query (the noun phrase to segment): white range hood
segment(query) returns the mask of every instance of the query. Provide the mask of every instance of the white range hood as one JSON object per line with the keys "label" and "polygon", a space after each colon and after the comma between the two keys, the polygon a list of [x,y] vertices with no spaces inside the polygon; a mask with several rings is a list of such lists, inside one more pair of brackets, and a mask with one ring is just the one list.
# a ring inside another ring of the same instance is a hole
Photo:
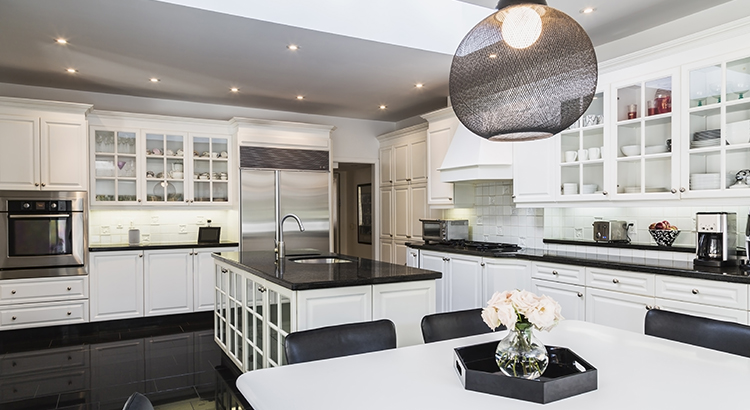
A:
{"label": "white range hood", "polygon": [[457,127],[443,161],[439,168],[441,181],[448,182],[493,180],[508,180],[513,178],[512,162],[514,142],[491,142],[471,132],[456,118]]}

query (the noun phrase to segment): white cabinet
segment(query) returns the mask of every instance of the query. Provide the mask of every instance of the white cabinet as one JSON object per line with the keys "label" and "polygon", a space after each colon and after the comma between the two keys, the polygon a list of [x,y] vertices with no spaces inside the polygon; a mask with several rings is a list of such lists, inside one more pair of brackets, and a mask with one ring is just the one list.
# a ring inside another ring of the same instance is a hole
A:
{"label": "white cabinet", "polygon": [[655,302],[653,297],[611,291],[593,288],[587,288],[586,293],[586,320],[590,322],[613,327],[634,332],[643,333],[646,312],[653,307]]}
{"label": "white cabinet", "polygon": [[86,125],[85,115],[90,109],[91,105],[26,100],[10,98],[0,98],[0,189],[9,190],[72,190],[79,191],[87,189],[88,173]]}
{"label": "white cabinet", "polygon": [[654,304],[657,308],[690,315],[705,317],[718,320],[735,322],[743,324],[747,324],[749,315],[747,310],[734,309],[693,303],[679,301],[659,298],[655,298]]}
{"label": "white cabinet", "polygon": [[393,199],[393,188],[391,187],[380,188],[380,236],[386,241],[390,241],[394,236],[394,220],[393,216],[394,212]]}
{"label": "white cabinet", "polygon": [[394,258],[392,263],[404,266],[408,265],[407,254],[407,247],[405,242],[401,241],[394,241]]}
{"label": "white cabinet", "polygon": [[143,251],[116,251],[114,252],[95,252],[90,254],[90,284],[91,288],[90,307],[90,315],[91,321],[98,321],[129,318],[142,317],[144,307],[143,278]]}
{"label": "white cabinet", "polygon": [[192,250],[193,262],[193,278],[194,282],[193,311],[209,311],[214,308],[215,290],[215,266],[214,259],[211,255],[212,253],[229,252],[235,252],[239,249],[231,247],[226,247],[222,248],[196,248]]}
{"label": "white cabinet", "polygon": [[300,291],[297,298],[299,310],[297,330],[301,330],[357,322],[372,320],[372,290],[370,285]]}
{"label": "white cabinet", "polygon": [[585,268],[580,266],[567,265],[552,263],[545,263],[533,262],[532,265],[531,277],[533,278],[564,283],[584,285],[586,282]]}
{"label": "white cabinet", "polygon": [[408,185],[394,187],[394,228],[395,238],[398,240],[420,240],[422,236],[420,219],[424,219],[428,216],[427,205],[427,189],[425,185]]}
{"label": "white cabinet", "polygon": [[372,320],[388,319],[394,322],[396,328],[397,342],[398,347],[408,346],[422,343],[421,321],[424,316],[435,313],[435,284],[432,280],[374,285],[372,287]]}
{"label": "white cabinet", "polygon": [[436,280],[436,308],[437,312],[444,312],[449,311],[448,304],[445,296],[447,284],[447,276],[449,272],[445,254],[439,252],[423,250],[420,250],[419,261],[419,265],[421,269],[436,271],[442,273],[442,277]]}
{"label": "white cabinet", "polygon": [[577,320],[586,320],[586,311],[585,288],[584,286],[575,285],[531,278],[532,292],[538,295],[546,295],[552,298],[559,303],[562,309],[562,314],[566,319]]}
{"label": "white cabinet", "polygon": [[85,322],[89,321],[88,303],[89,281],[88,276],[66,276],[58,277],[23,279],[12,279],[0,281],[0,330],[5,330],[44,326],[50,326]]}
{"label": "white cabinet", "polygon": [[184,250],[156,250],[144,252],[144,316],[155,316],[168,314],[187,313],[193,311],[193,264],[192,253]]}
{"label": "white cabinet", "polygon": [[407,266],[412,267],[418,268],[420,267],[419,262],[419,255],[420,251],[417,249],[415,249],[407,247],[406,250],[406,261]]}
{"label": "white cabinet", "polygon": [[447,310],[452,311],[463,310],[482,307],[486,304],[483,293],[482,286],[482,269],[481,265],[482,261],[482,257],[454,254],[447,255],[447,275],[445,299],[448,303]]}
{"label": "white cabinet", "polygon": [[555,155],[559,136],[545,139],[520,143],[513,143],[513,198],[516,203],[553,202],[560,187],[556,182],[559,168],[557,166],[558,161]]}
{"label": "white cabinet", "polygon": [[442,165],[450,145],[459,123],[459,121],[455,115],[452,108],[450,107],[431,113],[421,116],[429,122],[429,126],[427,134],[428,166],[429,173],[428,196],[428,203],[431,206],[442,207],[449,207],[453,205],[454,197],[453,183],[441,182],[439,169]]}
{"label": "white cabinet", "polygon": [[668,299],[713,306],[745,310],[748,310],[748,285],[734,283],[668,276],[658,276],[656,279],[656,291],[655,295],[657,298]]}
{"label": "white cabinet", "polygon": [[522,290],[531,290],[530,273],[530,262],[511,258],[483,258],[482,263],[483,299],[484,303],[490,300],[492,296],[495,292],[515,289]]}
{"label": "white cabinet", "polygon": [[385,147],[380,148],[379,153],[379,180],[381,186],[386,185],[392,185],[394,182],[394,147],[389,145]]}
{"label": "white cabinet", "polygon": [[393,149],[393,173],[394,175],[393,184],[424,183],[427,179],[427,155],[426,140],[420,137],[417,141],[411,140],[397,142]]}
{"label": "white cabinet", "polygon": [[384,262],[390,263],[394,263],[395,259],[394,249],[395,245],[393,241],[389,240],[381,240],[380,247],[380,260]]}

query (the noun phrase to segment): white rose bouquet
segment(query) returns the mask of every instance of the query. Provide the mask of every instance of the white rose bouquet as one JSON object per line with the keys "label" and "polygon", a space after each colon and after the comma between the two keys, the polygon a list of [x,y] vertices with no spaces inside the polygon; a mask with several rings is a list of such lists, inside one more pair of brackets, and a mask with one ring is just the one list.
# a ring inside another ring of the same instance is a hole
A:
{"label": "white rose bouquet", "polygon": [[539,296],[525,290],[515,290],[511,291],[495,292],[482,312],[482,317],[485,323],[493,330],[502,325],[509,329],[526,330],[532,326],[539,330],[549,331],[563,319],[560,305],[551,298],[545,295]]}

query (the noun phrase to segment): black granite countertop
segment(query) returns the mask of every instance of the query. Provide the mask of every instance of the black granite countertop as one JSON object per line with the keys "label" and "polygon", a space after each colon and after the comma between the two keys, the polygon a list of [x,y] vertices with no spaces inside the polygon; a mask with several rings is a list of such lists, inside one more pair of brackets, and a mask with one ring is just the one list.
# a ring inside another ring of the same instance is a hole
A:
{"label": "black granite countertop", "polygon": [[654,259],[573,252],[551,251],[540,249],[525,248],[517,252],[480,252],[436,244],[406,243],[410,248],[497,258],[512,258],[543,262],[547,262],[590,267],[641,272],[675,276],[737,283],[750,284],[750,272],[736,266],[719,268],[696,266],[691,262]]}
{"label": "black granite countertop", "polygon": [[195,242],[156,242],[142,243],[138,245],[120,244],[102,244],[90,245],[89,250],[91,252],[120,251],[143,250],[179,249],[202,248],[229,247],[235,247],[239,246],[239,242],[225,241],[218,243],[203,243],[199,244]]}
{"label": "black granite countertop", "polygon": [[319,264],[294,262],[294,259],[305,256],[288,256],[276,264],[274,251],[252,251],[250,252],[224,252],[212,255],[215,259],[279,285],[292,290],[301,290],[318,289],[401,282],[438,279],[442,277],[442,273],[438,272],[389,263],[337,254],[326,254],[321,256],[337,257],[352,261],[348,263]]}

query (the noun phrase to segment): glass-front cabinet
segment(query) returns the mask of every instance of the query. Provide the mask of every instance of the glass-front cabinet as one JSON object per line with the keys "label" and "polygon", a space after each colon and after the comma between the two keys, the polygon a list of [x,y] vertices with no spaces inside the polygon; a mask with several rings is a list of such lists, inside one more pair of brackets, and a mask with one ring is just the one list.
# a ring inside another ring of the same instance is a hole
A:
{"label": "glass-front cabinet", "polygon": [[92,158],[93,169],[92,174],[93,179],[91,200],[95,203],[124,204],[138,204],[141,199],[138,195],[140,185],[138,179],[139,159],[137,153],[139,147],[138,132],[129,130],[115,130],[93,129]]}
{"label": "glass-front cabinet", "polygon": [[606,151],[605,124],[605,103],[604,94],[600,92],[596,94],[588,109],[575,124],[568,129],[560,133],[560,175],[561,183],[559,201],[571,200],[608,200],[605,188],[605,177],[606,173],[604,155]]}
{"label": "glass-front cabinet", "polygon": [[689,91],[687,98],[689,109],[684,122],[682,139],[688,144],[686,160],[683,166],[683,186],[686,190],[682,197],[729,197],[750,195],[750,141],[750,96],[747,92],[750,88],[750,57],[726,61],[721,63],[686,68],[684,73]]}
{"label": "glass-front cabinet", "polygon": [[229,139],[225,136],[210,136],[192,135],[193,154],[193,201],[200,203],[220,202],[225,203],[229,201]]}
{"label": "glass-front cabinet", "polygon": [[657,76],[641,81],[637,81],[614,86],[614,102],[612,112],[615,122],[613,130],[615,172],[614,187],[616,194],[612,197],[617,200],[650,199],[679,199],[679,145],[675,113],[679,110],[678,89],[675,85],[674,74],[670,73],[662,76]]}
{"label": "glass-front cabinet", "polygon": [[186,197],[185,184],[185,172],[184,155],[187,137],[183,134],[145,132],[145,147],[146,169],[144,174],[146,181],[146,203],[184,202]]}

